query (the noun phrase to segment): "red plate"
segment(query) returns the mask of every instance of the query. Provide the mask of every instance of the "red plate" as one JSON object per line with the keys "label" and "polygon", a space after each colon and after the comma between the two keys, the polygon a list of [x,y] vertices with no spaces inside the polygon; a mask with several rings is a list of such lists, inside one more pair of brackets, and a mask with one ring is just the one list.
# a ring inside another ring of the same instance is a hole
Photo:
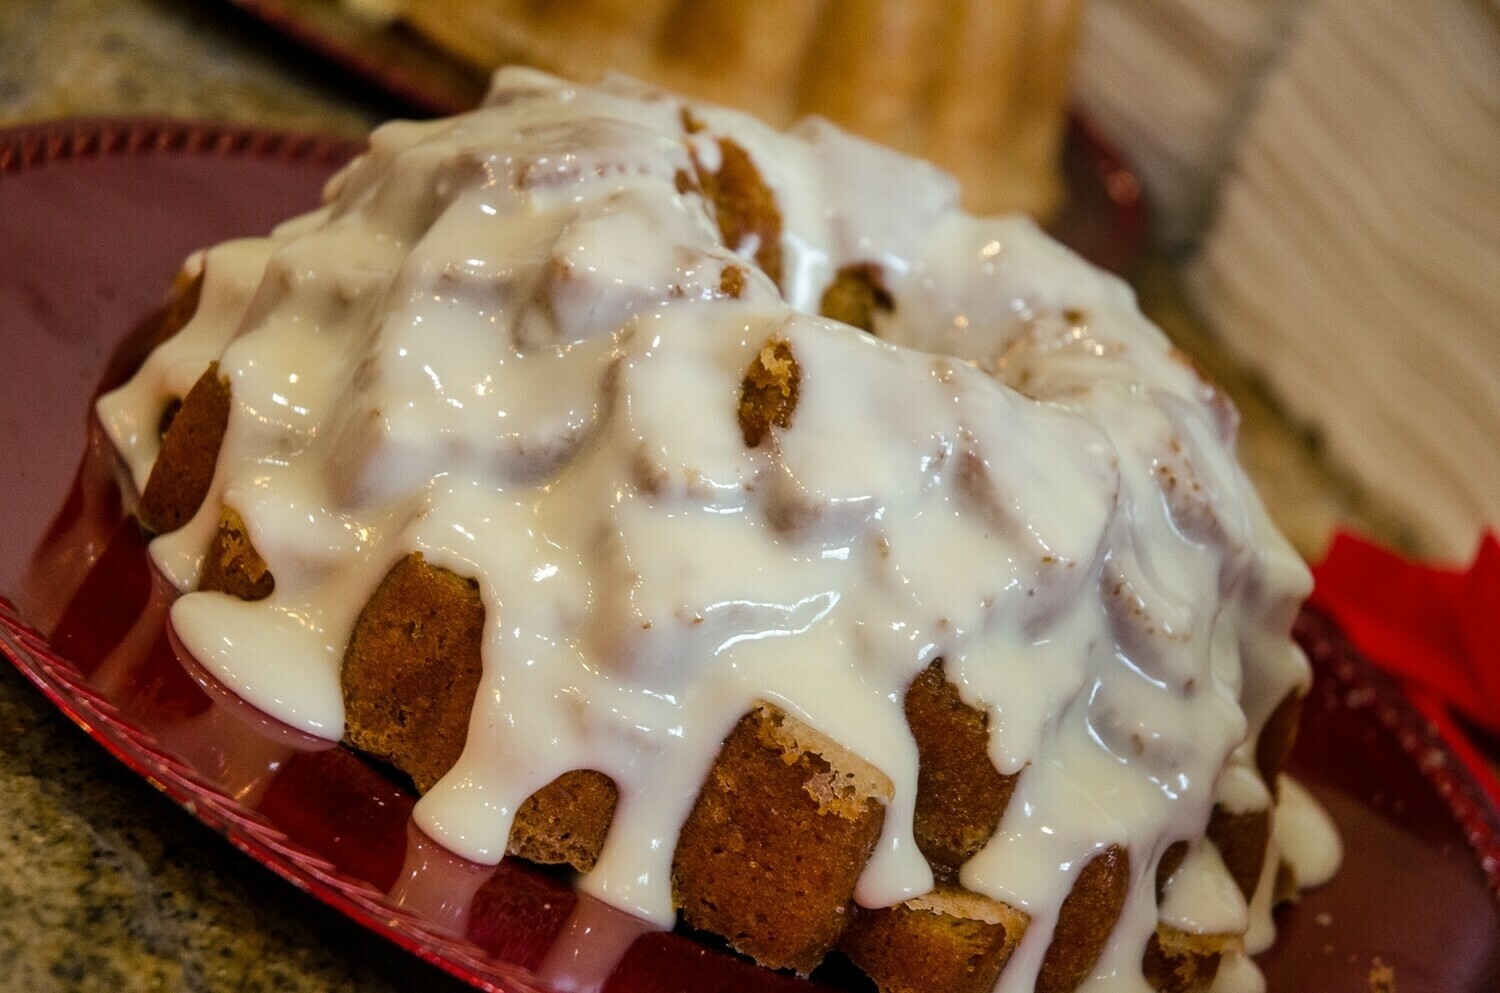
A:
{"label": "red plate", "polygon": [[[691,990],[799,990],[809,985],[750,966],[673,934],[653,933],[576,895],[558,878],[515,862],[481,868],[447,854],[409,829],[410,794],[348,751],[303,737],[262,717],[224,692],[177,652],[162,622],[170,595],[154,577],[134,524],[120,519],[111,455],[92,426],[90,401],[100,387],[120,380],[141,357],[146,330],[182,257],[194,247],[258,231],[315,203],[322,181],[356,149],[336,140],[172,123],[83,121],[0,133],[0,416],[0,463],[6,474],[8,516],[0,540],[0,650],[99,743],[262,864],[372,929],[481,988],[521,992],[548,988],[538,974],[602,982],[609,993]],[[1308,614],[1300,626],[1319,673],[1293,764],[1338,820],[1349,855],[1338,879],[1280,916],[1281,940],[1263,959],[1273,991],[1362,990],[1374,957],[1394,966],[1401,992],[1477,993],[1500,988],[1500,816],[1409,707],[1322,619]]]}

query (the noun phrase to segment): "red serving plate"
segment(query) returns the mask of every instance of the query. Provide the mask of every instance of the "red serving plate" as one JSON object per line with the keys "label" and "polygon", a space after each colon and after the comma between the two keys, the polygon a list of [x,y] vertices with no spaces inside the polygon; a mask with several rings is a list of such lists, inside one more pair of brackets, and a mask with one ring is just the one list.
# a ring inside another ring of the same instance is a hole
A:
{"label": "red serving plate", "polygon": [[[135,524],[121,516],[114,461],[91,416],[91,399],[138,364],[165,290],[185,254],[196,247],[265,229],[316,202],[322,182],[357,149],[349,142],[225,127],[146,121],[79,121],[0,133],[0,465],[7,476],[7,515],[0,539],[0,651],[105,748],[260,863],[371,929],[480,988],[524,993],[571,985],[614,993],[802,990],[812,984],[760,969],[678,934],[656,932],[576,894],[558,877],[509,860],[496,867],[473,866],[426,841],[408,824],[413,795],[348,750],[299,735],[241,704],[177,651],[163,620],[172,594],[152,571]],[[1262,959],[1272,991],[1362,991],[1375,958],[1395,968],[1400,993],[1479,993],[1500,988],[1500,814],[1390,684],[1362,660],[1327,620],[1307,613],[1298,626],[1318,676],[1291,767],[1329,807],[1346,841],[1347,860],[1337,879],[1279,915],[1280,941]],[[859,990],[858,983],[829,970],[817,982]]]}

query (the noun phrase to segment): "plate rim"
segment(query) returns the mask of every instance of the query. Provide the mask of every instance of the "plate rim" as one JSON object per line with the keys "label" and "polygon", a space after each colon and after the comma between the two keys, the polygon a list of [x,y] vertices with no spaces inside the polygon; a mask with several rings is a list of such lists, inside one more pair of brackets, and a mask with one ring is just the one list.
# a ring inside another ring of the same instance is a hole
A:
{"label": "plate rim", "polygon": [[62,118],[18,125],[0,130],[0,177],[78,159],[158,153],[172,153],[239,156],[332,166],[344,164],[366,146],[367,141],[338,135],[261,127],[242,123],[184,119],[161,116],[118,116],[101,115]]}

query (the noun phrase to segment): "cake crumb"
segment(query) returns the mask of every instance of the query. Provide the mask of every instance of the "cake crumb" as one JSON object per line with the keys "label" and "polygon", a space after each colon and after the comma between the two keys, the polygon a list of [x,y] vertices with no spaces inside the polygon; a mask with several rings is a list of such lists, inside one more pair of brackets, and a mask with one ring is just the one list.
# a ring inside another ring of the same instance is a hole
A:
{"label": "cake crumb", "polygon": [[792,353],[790,343],[780,337],[771,337],[762,347],[744,376],[739,407],[739,420],[745,444],[752,449],[758,447],[773,426],[786,429],[791,427],[801,381],[800,366]]}
{"label": "cake crumb", "polygon": [[732,251],[743,254],[752,254],[757,265],[779,286],[783,275],[782,239],[783,221],[774,193],[765,181],[749,153],[733,140],[725,138],[719,141],[720,169],[710,173],[699,161],[695,153],[691,153],[701,192],[709,201],[724,244]]}
{"label": "cake crumb", "polygon": [[738,299],[742,296],[748,282],[748,271],[742,266],[732,264],[722,269],[719,286],[720,292],[729,297]]}
{"label": "cake crumb", "polygon": [[258,601],[268,597],[275,591],[275,579],[269,568],[252,543],[249,530],[241,516],[232,507],[224,506],[221,511],[218,529],[205,556],[199,586],[200,590],[223,592],[246,601]]}
{"label": "cake crumb", "polygon": [[895,299],[884,284],[882,270],[877,264],[866,262],[847,265],[838,270],[834,279],[826,289],[820,301],[820,314],[874,334],[876,314],[888,314],[895,310]]}
{"label": "cake crumb", "polygon": [[1370,993],[1397,993],[1394,967],[1384,964],[1380,957],[1375,957],[1368,978],[1368,986]]}

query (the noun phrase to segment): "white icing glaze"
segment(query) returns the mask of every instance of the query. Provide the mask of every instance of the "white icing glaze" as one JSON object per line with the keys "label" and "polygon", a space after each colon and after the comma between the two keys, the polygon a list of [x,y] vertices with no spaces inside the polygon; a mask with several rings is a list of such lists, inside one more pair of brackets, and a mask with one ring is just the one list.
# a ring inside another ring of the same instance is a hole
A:
{"label": "white icing glaze", "polygon": [[[1029,991],[1071,881],[1093,854],[1116,842],[1132,852],[1131,896],[1087,990],[1141,990],[1140,955],[1157,922],[1155,859],[1174,840],[1199,837],[1221,791],[1254,808],[1253,738],[1278,700],[1307,683],[1307,664],[1286,635],[1309,579],[1236,467],[1225,409],[1137,310],[1132,294],[1019,219],[975,219],[959,212],[950,178],[815,122],[783,135],[731,111],[693,106],[703,132],[684,135],[679,101],[621,81],[588,91],[530,71],[504,70],[481,110],[445,121],[388,124],[373,134],[370,151],[329,183],[326,206],[272,234],[207,250],[199,313],[98,411],[140,486],[151,472],[159,413],[217,357],[234,402],[211,494],[189,525],[152,543],[154,560],[184,592],[171,615],[183,643],[221,680],[276,718],[329,738],[342,734],[339,664],[358,611],[390,566],[409,551],[478,581],[487,613],[483,676],[462,759],[417,805],[421,829],[468,859],[498,861],[517,805],[563,771],[592,767],[616,780],[620,807],[585,892],[661,924],[673,919],[668,876],[677,833],[726,732],[757,701],[770,701],[874,763],[894,784],[883,833],[855,896],[877,907],[928,892],[933,879],[910,834],[918,760],[900,703],[911,678],[938,656],[968,702],[989,710],[995,766],[1022,776],[998,833],[962,871],[965,886],[1028,911],[1033,921],[999,988]],[[755,245],[725,248],[703,197],[676,191],[676,174],[714,163],[724,134],[750,152],[782,208],[785,295],[753,266],[739,300],[717,292],[725,265],[747,265]],[[771,335],[788,341],[803,377],[792,427],[747,450],[736,416],[741,378]],[[273,596],[254,604],[191,589],[223,503],[238,510],[277,581]],[[875,260],[898,304],[872,335],[810,314],[840,265]],[[1172,919],[1217,926],[1228,919],[1213,886],[1174,885]]]}
{"label": "white icing glaze", "polygon": [[1307,789],[1291,777],[1284,775],[1280,777],[1280,800],[1275,810],[1273,823],[1275,832],[1280,841],[1282,859],[1291,867],[1299,887],[1316,887],[1327,883],[1335,874],[1342,859],[1342,842],[1332,819]]}
{"label": "white icing glaze", "polygon": [[1249,926],[1245,934],[1245,948],[1247,953],[1254,955],[1266,950],[1275,942],[1276,928],[1272,912],[1274,908],[1276,883],[1281,861],[1281,840],[1276,833],[1273,827],[1259,879],[1249,905]]}
{"label": "white icing glaze", "polygon": [[1230,951],[1223,955],[1213,984],[1210,989],[1210,993],[1266,993],[1266,984],[1264,976],[1251,958],[1243,952]]}
{"label": "white icing glaze", "polygon": [[1160,909],[1161,921],[1187,933],[1207,934],[1244,934],[1249,924],[1247,904],[1214,845],[1204,838],[1192,843],[1182,863],[1167,882]]}

